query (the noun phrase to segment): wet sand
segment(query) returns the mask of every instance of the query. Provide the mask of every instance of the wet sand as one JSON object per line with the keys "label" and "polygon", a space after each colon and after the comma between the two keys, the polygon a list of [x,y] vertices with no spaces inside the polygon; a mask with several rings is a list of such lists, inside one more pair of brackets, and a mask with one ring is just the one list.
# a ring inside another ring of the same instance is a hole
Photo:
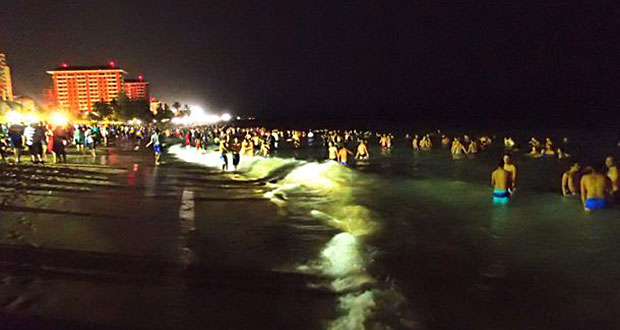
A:
{"label": "wet sand", "polygon": [[0,209],[0,307],[5,324],[28,325],[32,328],[129,328],[133,329],[264,328],[313,329],[325,327],[326,316],[332,315],[334,295],[327,290],[309,287],[308,283],[322,279],[281,267],[297,260],[302,250],[314,250],[316,243],[300,245],[294,236],[284,234],[281,227],[287,225],[275,206],[262,196],[268,188],[256,183],[231,183],[215,171],[169,159],[165,165],[154,168],[151,151],[134,151],[128,148],[108,148],[94,159],[89,156],[69,156],[69,165],[0,165],[0,195],[4,201]]}

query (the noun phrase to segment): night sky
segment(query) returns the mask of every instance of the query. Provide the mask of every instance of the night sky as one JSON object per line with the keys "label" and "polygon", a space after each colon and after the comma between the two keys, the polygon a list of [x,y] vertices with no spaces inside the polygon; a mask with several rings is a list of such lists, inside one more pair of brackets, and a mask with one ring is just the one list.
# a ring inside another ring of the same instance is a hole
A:
{"label": "night sky", "polygon": [[105,64],[110,59],[134,75],[141,73],[151,82],[151,94],[165,101],[204,105],[279,121],[383,121],[415,123],[442,120],[453,122],[483,122],[495,125],[510,120],[561,126],[586,121],[590,124],[610,113],[617,115],[620,96],[620,7],[616,3],[552,1],[304,1],[43,1],[7,1],[0,2],[0,52],[5,52],[12,68],[15,92],[41,99],[43,90],[51,79],[44,72],[63,61],[77,65]]}

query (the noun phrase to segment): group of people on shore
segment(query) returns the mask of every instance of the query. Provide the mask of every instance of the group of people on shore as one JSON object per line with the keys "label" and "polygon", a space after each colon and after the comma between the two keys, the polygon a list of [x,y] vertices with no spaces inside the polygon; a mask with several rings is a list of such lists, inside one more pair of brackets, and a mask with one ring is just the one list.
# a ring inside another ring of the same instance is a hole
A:
{"label": "group of people on shore", "polygon": [[19,164],[21,160],[21,156],[28,153],[33,164],[44,164],[50,153],[53,158],[52,163],[62,162],[66,162],[66,148],[69,143],[69,132],[66,127],[49,125],[45,123],[31,123],[29,124],[22,124],[0,125],[0,152],[3,162],[9,163],[9,155],[13,155],[13,164]]}
{"label": "group of people on shore", "polygon": [[44,122],[38,123],[22,123],[0,124],[0,156],[4,163],[20,164],[22,155],[29,155],[33,164],[45,164],[48,160],[48,155],[52,156],[51,163],[67,163],[67,148],[73,148],[77,154],[86,154],[96,157],[96,149],[98,145],[108,146],[110,139],[118,137],[132,137],[140,140],[147,134],[147,130],[144,126],[100,124],[78,124],[54,125]]}

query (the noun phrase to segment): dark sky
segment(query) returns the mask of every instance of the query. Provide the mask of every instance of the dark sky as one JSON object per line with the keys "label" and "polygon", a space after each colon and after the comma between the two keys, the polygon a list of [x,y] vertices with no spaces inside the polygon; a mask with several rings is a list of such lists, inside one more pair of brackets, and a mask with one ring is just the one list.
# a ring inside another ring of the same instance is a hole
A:
{"label": "dark sky", "polygon": [[152,94],[168,102],[195,103],[267,118],[382,120],[449,118],[454,120],[476,121],[486,117],[555,122],[574,122],[588,118],[598,118],[611,110],[617,114],[620,95],[620,7],[614,2],[527,1],[231,1],[107,1],[91,0],[69,1],[0,1],[0,52],[6,53],[14,74],[16,92],[40,97],[49,80],[44,71],[64,61],[77,65],[102,64],[111,59],[134,75],[141,73],[150,81]]}

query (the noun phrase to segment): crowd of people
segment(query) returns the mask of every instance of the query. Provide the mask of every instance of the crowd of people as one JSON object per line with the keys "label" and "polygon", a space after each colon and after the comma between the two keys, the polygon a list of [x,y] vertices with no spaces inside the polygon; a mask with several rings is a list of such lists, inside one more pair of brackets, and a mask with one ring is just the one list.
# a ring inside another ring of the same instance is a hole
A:
{"label": "crowd of people", "polygon": [[[236,171],[242,156],[268,156],[277,150],[281,141],[289,143],[292,148],[300,148],[305,140],[318,140],[325,148],[326,158],[345,166],[364,164],[370,157],[369,144],[376,142],[383,153],[388,153],[394,146],[394,135],[390,133],[375,133],[367,131],[347,130],[343,131],[331,130],[298,131],[294,130],[281,130],[261,128],[217,127],[178,129],[174,132],[186,148],[204,149],[212,144],[220,154],[223,170],[228,170],[231,162]],[[605,161],[606,172],[602,165],[594,164],[584,167],[577,162],[573,162],[570,168],[561,177],[561,189],[564,196],[580,196],[585,210],[591,210],[607,208],[612,200],[618,200],[619,190],[619,183],[617,167],[614,158],[610,156]],[[410,134],[404,135],[413,151],[420,152],[441,149],[448,151],[454,160],[460,160],[487,151],[495,138],[485,133],[475,138],[468,135],[450,137],[438,131],[424,135]],[[505,137],[504,141],[505,155],[499,160],[497,168],[491,173],[492,199],[495,204],[507,204],[517,189],[517,167],[511,155],[519,151],[519,146],[513,137]],[[529,151],[525,155],[530,157],[567,159],[571,156],[561,147],[556,146],[551,138],[546,138],[544,144],[534,137],[528,141]]]}
{"label": "crowd of people", "polygon": [[51,163],[67,163],[67,148],[74,149],[77,154],[96,156],[96,150],[99,145],[108,146],[110,139],[122,136],[131,137],[141,140],[148,134],[148,127],[126,125],[94,124],[54,125],[44,122],[26,124],[20,123],[4,124],[0,125],[0,155],[3,163],[19,164],[22,160],[22,156],[30,156],[31,164],[43,164],[50,161],[48,156],[52,155]]}
{"label": "crowd of people", "polygon": [[[362,165],[370,159],[369,145],[375,142],[385,155],[394,147],[394,134],[352,130],[317,130],[309,131],[268,129],[263,127],[203,126],[187,128],[178,127],[161,130],[159,128],[139,125],[89,124],[56,126],[44,123],[0,125],[0,154],[4,162],[18,164],[22,155],[29,155],[33,164],[44,164],[51,154],[53,163],[67,162],[67,148],[73,148],[77,154],[95,156],[98,145],[107,146],[112,139],[124,137],[146,142],[146,147],[152,147],[155,154],[155,165],[161,165],[162,137],[174,137],[186,148],[204,150],[212,145],[220,155],[222,170],[237,169],[242,157],[262,156],[267,157],[278,151],[281,144],[285,143],[297,150],[307,141],[325,147],[325,157],[344,166]],[[592,164],[584,166],[574,160],[561,177],[561,190],[564,197],[579,196],[586,211],[610,207],[610,202],[619,199],[619,182],[617,166],[614,157],[608,156],[603,164]],[[460,160],[486,151],[492,145],[494,137],[484,134],[475,138],[468,135],[450,137],[437,131],[429,134],[406,134],[405,137],[414,152],[423,152],[436,149],[448,151],[454,160]],[[520,147],[513,137],[508,136],[503,140],[506,153],[490,176],[493,189],[492,201],[497,204],[507,204],[517,188],[517,168],[511,155],[519,151]],[[543,143],[533,137],[528,141],[529,151],[524,155],[532,157],[567,159],[571,156],[561,147],[556,146],[551,138],[546,138]]]}

